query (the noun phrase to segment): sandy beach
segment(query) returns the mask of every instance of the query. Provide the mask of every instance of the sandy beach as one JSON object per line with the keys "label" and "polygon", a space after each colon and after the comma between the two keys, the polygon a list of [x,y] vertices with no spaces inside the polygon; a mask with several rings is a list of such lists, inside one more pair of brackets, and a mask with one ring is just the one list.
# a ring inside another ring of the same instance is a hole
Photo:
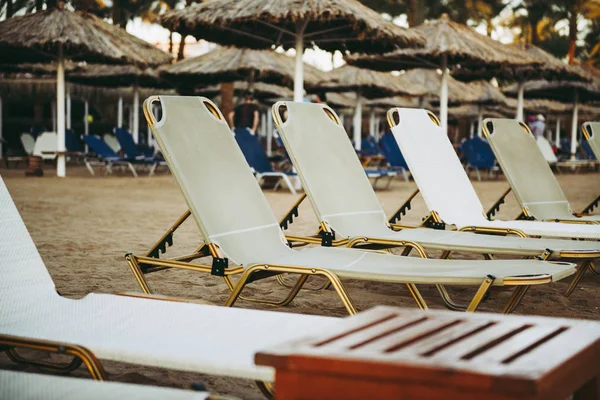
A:
{"label": "sandy beach", "polygon": [[[123,257],[128,252],[143,254],[186,209],[183,198],[172,176],[162,171],[157,176],[134,179],[130,176],[91,177],[83,167],[69,167],[67,179],[56,178],[51,166],[47,164],[44,178],[25,178],[22,169],[0,169],[1,174],[16,204],[60,293],[69,298],[80,298],[91,292],[108,293],[140,290]],[[589,272],[570,298],[562,296],[569,279],[555,284],[531,288],[515,314],[553,316],[589,319],[600,319],[600,276]],[[193,382],[204,382],[210,391],[246,399],[262,399],[253,382],[109,362],[103,362],[110,380],[186,388]],[[221,305],[230,293],[222,279],[203,274],[181,271],[164,271],[147,276],[149,283],[156,293],[205,300]],[[362,310],[381,304],[408,307],[416,307],[404,285],[355,281],[344,281],[357,307]],[[600,193],[600,172],[575,174],[559,174],[558,178],[575,211],[579,211]],[[338,316],[344,316],[346,311],[333,291],[303,291],[293,303],[280,311]],[[386,213],[391,214],[416,187],[414,182],[405,182],[399,178],[393,182],[390,190],[377,191]],[[171,256],[182,254],[196,248],[203,239],[191,218],[174,236],[175,244],[167,254]],[[490,206],[507,187],[507,182],[502,178],[473,183],[485,208]],[[313,234],[318,224],[307,200],[300,208],[300,216],[288,231],[295,234]],[[250,285],[247,294],[266,298],[282,298],[286,291],[272,278]],[[265,191],[276,216],[283,216],[296,199],[284,189],[277,192]],[[500,311],[510,295],[510,290],[494,289],[489,300],[482,304],[481,311]],[[402,222],[416,225],[427,212],[423,199],[418,196],[413,203],[413,209]],[[430,308],[444,308],[433,287],[419,287]],[[499,214],[499,218],[514,218],[521,208],[511,196]],[[458,300],[466,303],[476,288],[454,287],[449,291]],[[0,369],[22,370],[3,354],[0,358]],[[237,307],[252,308],[269,308],[238,300]],[[87,376],[86,371],[80,368],[74,375]]]}

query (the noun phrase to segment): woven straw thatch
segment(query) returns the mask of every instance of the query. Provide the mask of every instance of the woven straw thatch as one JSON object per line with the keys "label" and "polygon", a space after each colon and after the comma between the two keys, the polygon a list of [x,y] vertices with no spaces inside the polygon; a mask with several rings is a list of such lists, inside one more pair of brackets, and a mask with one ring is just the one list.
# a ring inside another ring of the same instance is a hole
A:
{"label": "woven straw thatch", "polygon": [[[476,72],[485,69],[486,73],[494,68],[496,74],[504,75],[512,67],[540,64],[522,50],[501,43],[478,33],[467,26],[450,21],[446,15],[437,20],[429,21],[412,29],[420,33],[427,39],[426,47],[418,49],[401,49],[387,54],[366,56],[354,55],[345,57],[348,63],[356,66],[370,68],[383,71],[398,70],[414,68],[440,68],[443,56],[447,57],[448,66],[452,69],[459,67],[471,69]],[[472,76],[473,80],[481,77]]]}
{"label": "woven straw thatch", "polygon": [[[529,81],[524,83],[524,95],[528,98],[538,98],[551,99],[566,102],[573,101],[575,90],[577,90],[580,102],[584,102],[600,100],[600,81],[596,81],[589,83],[574,81],[555,81],[538,80],[534,81]],[[517,84],[512,84],[503,89],[504,93],[512,97],[516,97],[518,92],[518,88]]]}
{"label": "woven straw thatch", "polygon": [[[545,99],[526,99],[524,102],[524,110],[531,113],[554,114],[562,114],[571,113],[573,108],[572,103],[562,103],[557,101]],[[513,114],[517,106],[517,99],[507,98],[506,101],[507,112],[509,109]]]}
{"label": "woven straw thatch", "polygon": [[81,11],[71,11],[59,7],[22,16],[10,18],[0,22],[0,63],[47,62],[58,57],[59,45],[62,45],[64,57],[75,61],[86,61],[90,62],[147,65],[157,65],[170,62],[171,56],[152,45],[130,34],[118,27],[110,24],[91,14]]}
{"label": "woven straw thatch", "polygon": [[471,103],[482,105],[495,105],[506,104],[506,98],[498,88],[490,84],[489,82],[481,80],[469,83],[469,87],[473,90],[476,100]]}
{"label": "woven straw thatch", "polygon": [[[448,111],[450,119],[455,120],[462,118],[476,118],[479,116],[480,108],[481,106],[465,104],[460,106],[450,107]],[[497,110],[493,110],[485,108],[481,110],[481,111],[484,118],[503,118],[507,115]]]}
{"label": "woven straw thatch", "polygon": [[329,51],[346,49],[353,52],[378,53],[389,51],[402,47],[420,46],[424,44],[423,38],[417,33],[400,27],[385,19],[378,13],[355,0],[209,0],[204,2],[193,4],[183,9],[168,12],[160,20],[161,24],[170,30],[226,45],[262,49],[280,45],[287,49],[294,48],[297,24],[307,23],[304,33],[305,48],[316,44],[319,48]]}
{"label": "woven straw thatch", "polygon": [[[408,70],[397,78],[400,86],[410,84],[419,85],[425,88],[429,96],[434,98],[438,98],[440,93],[441,83],[440,75],[435,70],[427,69],[414,69]],[[468,84],[461,82],[449,77],[448,82],[448,98],[449,104],[473,103],[477,102],[477,93]]]}
{"label": "woven straw thatch", "polygon": [[367,106],[380,108],[387,109],[394,107],[414,108],[418,108],[420,106],[420,102],[419,98],[415,97],[397,96],[390,97],[380,98],[370,100],[365,103]]}
{"label": "woven straw thatch", "polygon": [[337,109],[353,109],[356,105],[356,97],[354,94],[342,93],[336,93],[332,92],[326,94],[326,103],[331,106]]}
{"label": "woven straw thatch", "polygon": [[319,85],[319,89],[329,92],[360,92],[361,96],[368,98],[373,98],[397,95],[416,96],[421,96],[426,94],[427,90],[423,87],[404,80],[400,85],[400,80],[391,74],[387,73],[378,72],[371,70],[345,65],[331,71],[328,75],[328,80]]}
{"label": "woven straw thatch", "polygon": [[[254,82],[260,81],[285,86],[293,85],[294,69],[294,59],[271,50],[259,50],[241,49],[233,47],[221,47],[200,56],[183,60],[171,65],[161,67],[159,71],[162,77],[180,86],[187,85],[212,84],[216,82],[226,82],[246,80],[254,73]],[[304,63],[304,80],[307,87],[314,86],[326,77],[324,73]]]}
{"label": "woven straw thatch", "polygon": [[67,75],[67,81],[93,86],[110,87],[123,87],[134,86],[158,88],[159,87],[170,87],[170,85],[160,79],[157,70],[150,68],[142,68],[132,65],[89,64],[87,64],[79,71],[73,72]]}
{"label": "woven straw thatch", "polygon": [[[12,64],[4,64],[0,63],[0,71],[5,75],[4,78],[10,79],[11,76],[25,75],[42,76],[55,76],[57,71],[57,62],[51,62],[49,63],[34,63]],[[65,71],[66,73],[78,71],[84,68],[83,63],[77,63],[70,61],[65,61]]]}
{"label": "woven straw thatch", "polygon": [[[272,84],[269,84],[261,82],[257,82],[253,84],[252,89],[256,98],[262,100],[272,98],[290,98],[294,93],[288,88]],[[212,97],[220,94],[220,85],[213,85],[205,87],[198,87],[194,92],[194,94],[213,98]],[[242,96],[249,91],[249,85],[247,81],[238,81],[234,83],[234,94],[237,96]]]}
{"label": "woven straw thatch", "polygon": [[[525,66],[508,69],[503,75],[504,78],[508,78],[523,81],[535,79],[562,80],[591,81],[593,78],[591,74],[580,67],[566,64],[549,53],[534,45],[529,45],[513,44],[512,47],[525,51],[531,57],[539,61],[542,64],[533,66]],[[476,70],[472,68],[463,68],[453,71],[453,75],[456,79],[465,80],[471,80],[475,76],[489,79],[497,75],[497,71],[483,67]]]}

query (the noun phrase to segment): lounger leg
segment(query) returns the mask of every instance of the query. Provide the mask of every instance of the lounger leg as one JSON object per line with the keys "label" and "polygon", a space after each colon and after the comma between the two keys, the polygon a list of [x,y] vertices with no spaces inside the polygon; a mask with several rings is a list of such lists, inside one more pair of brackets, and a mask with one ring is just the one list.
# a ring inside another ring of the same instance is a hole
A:
{"label": "lounger leg", "polygon": [[408,173],[406,169],[402,168],[402,173],[405,181],[408,182],[409,182],[409,178]]}
{"label": "lounger leg", "polygon": [[[247,280],[253,273],[262,270],[268,270],[276,272],[291,273],[295,273],[309,276],[308,275],[305,268],[288,267],[264,265],[255,265],[245,270],[244,273],[236,285],[224,306],[232,307],[245,286]],[[328,278],[350,315],[355,315],[357,311],[345,289],[342,283],[336,275],[326,270],[320,269],[312,269],[310,274],[321,275]]]}
{"label": "lounger leg", "polygon": [[136,258],[131,254],[126,254],[125,258],[141,289],[145,294],[151,294],[152,292],[147,282]]}
{"label": "lounger leg", "polygon": [[477,168],[475,169],[478,181],[481,181],[481,177],[480,173],[479,168]]}
{"label": "lounger leg", "polygon": [[297,193],[291,182],[291,181],[287,175],[283,175],[282,178],[285,182],[288,187],[288,188],[292,194],[292,195],[296,196],[297,194]]}
{"label": "lounger leg", "polygon": [[255,381],[256,384],[261,393],[269,400],[274,399],[274,395],[275,393],[273,385],[271,383],[262,381]]}
{"label": "lounger leg", "polygon": [[99,361],[91,351],[84,347],[55,342],[32,340],[9,336],[0,336],[0,347],[9,347],[7,354],[15,361],[63,372],[67,372],[74,369],[76,362],[74,361],[66,365],[57,365],[23,358],[13,350],[16,348],[26,348],[34,350],[69,355],[81,361],[87,368],[90,374],[94,380],[105,380],[105,373]]}
{"label": "lounger leg", "polygon": [[[315,288],[307,287],[303,287],[302,290],[304,290],[319,291],[328,289],[331,285],[331,282],[327,281],[321,285],[320,286]],[[277,282],[282,286],[290,289],[294,286],[292,285],[287,283],[283,277],[283,273],[276,276],[276,278]]]}
{"label": "lounger leg", "polygon": [[424,310],[428,309],[428,307],[425,301],[422,297],[419,291],[416,286],[416,285],[407,283],[406,285],[413,298],[417,304],[420,309]]}
{"label": "lounger leg", "polygon": [[435,285],[437,290],[441,297],[443,302],[446,307],[447,308],[453,311],[466,311],[468,307],[468,306],[463,305],[453,302],[451,298],[444,285]]}
{"label": "lounger leg", "polygon": [[112,175],[112,164],[110,163],[106,163],[105,166],[105,175]]}
{"label": "lounger leg", "polygon": [[149,172],[149,176],[153,176],[155,173],[155,171],[158,165],[158,163],[154,163],[151,167]]}
{"label": "lounger leg", "polygon": [[530,287],[530,285],[525,285],[523,286],[517,286],[507,304],[503,310],[502,314],[508,314],[514,311],[514,310],[518,305]]}
{"label": "lounger leg", "polygon": [[137,178],[138,176],[138,175],[135,169],[131,163],[127,163],[127,166],[131,172],[132,172],[133,176]]}
{"label": "lounger leg", "polygon": [[34,365],[60,374],[66,374],[73,371],[81,366],[83,361],[78,357],[74,357],[72,361],[68,363],[64,364],[58,364],[48,363],[40,361],[27,359],[19,354],[16,348],[10,348],[5,351],[8,357],[14,362],[18,364]]}
{"label": "lounger leg", "polygon": [[595,269],[595,266],[593,262],[590,262],[590,267],[589,265],[590,272],[591,270],[594,274],[599,275],[600,275],[600,272]]}
{"label": "lounger leg", "polygon": [[475,312],[488,291],[492,285],[495,279],[495,277],[491,275],[488,275],[480,286],[479,288],[466,310],[466,312]]}
{"label": "lounger leg", "polygon": [[590,266],[591,262],[591,260],[587,260],[582,263],[582,264],[577,270],[577,271],[565,293],[565,296],[570,296],[582,278],[586,271]]}
{"label": "lounger leg", "polygon": [[[254,299],[245,297],[240,294],[237,298],[247,301],[263,304],[282,307],[286,306],[292,302],[299,292],[305,283],[309,276],[310,275],[302,274],[294,286],[290,286],[291,290],[287,297],[281,301],[274,301],[258,299]],[[236,290],[232,280],[229,276],[225,276],[225,280],[230,290],[232,291]]]}
{"label": "lounger leg", "polygon": [[85,163],[86,167],[92,176],[95,176],[95,173],[90,163],[86,160]]}

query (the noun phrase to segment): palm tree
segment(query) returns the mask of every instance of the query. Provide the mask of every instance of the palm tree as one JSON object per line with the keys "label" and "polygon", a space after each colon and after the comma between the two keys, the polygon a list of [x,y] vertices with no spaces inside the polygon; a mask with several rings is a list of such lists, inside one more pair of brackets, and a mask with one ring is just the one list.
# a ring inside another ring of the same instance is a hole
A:
{"label": "palm tree", "polygon": [[594,20],[600,18],[600,0],[561,0],[555,3],[553,8],[558,19],[567,19],[569,23],[569,50],[568,52],[569,64],[573,64],[574,62],[576,51],[578,32],[578,22],[580,18],[585,18],[590,20]]}

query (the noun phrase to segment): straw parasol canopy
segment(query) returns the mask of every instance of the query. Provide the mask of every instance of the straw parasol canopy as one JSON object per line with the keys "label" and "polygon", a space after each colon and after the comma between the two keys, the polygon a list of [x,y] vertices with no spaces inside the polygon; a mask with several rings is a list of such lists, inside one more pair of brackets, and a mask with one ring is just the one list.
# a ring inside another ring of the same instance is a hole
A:
{"label": "straw parasol canopy", "polygon": [[316,46],[327,51],[344,50],[368,53],[379,53],[405,47],[424,46],[424,40],[419,33],[406,30],[385,19],[378,13],[355,0],[209,0],[201,3],[197,3],[183,9],[170,11],[161,18],[161,24],[170,30],[226,45],[263,49],[275,46],[296,50],[294,101],[302,101],[303,92],[302,55],[306,47]]}
{"label": "straw parasol canopy", "polygon": [[366,105],[374,107],[388,109],[394,107],[413,108],[417,108],[421,105],[419,99],[415,97],[399,96],[395,96],[391,97],[388,97],[372,99],[365,102]]}
{"label": "straw parasol canopy", "polygon": [[[427,44],[422,48],[408,49],[400,49],[383,55],[361,56],[346,56],[346,61],[350,64],[384,71],[417,68],[442,69],[440,97],[441,106],[440,118],[443,129],[447,128],[447,80],[451,69],[466,68],[473,71],[494,70],[495,74],[501,76],[515,67],[540,64],[521,50],[505,45],[479,33],[464,25],[452,22],[445,13],[440,19],[427,22],[418,26],[413,29],[427,39]],[[479,79],[483,77],[474,75],[472,79]]]}
{"label": "straw parasol canopy", "polygon": [[[257,82],[252,85],[252,89],[254,92],[254,97],[261,101],[270,98],[289,98],[294,94],[289,88],[272,84],[261,82]],[[194,90],[194,94],[203,96],[212,97],[220,93],[220,89],[219,85],[211,85],[204,87],[199,87]],[[242,96],[251,89],[248,81],[236,81],[234,84],[234,94],[237,96]]]}
{"label": "straw parasol canopy", "polygon": [[125,30],[107,23],[91,14],[80,11],[69,11],[60,2],[58,7],[19,17],[10,18],[0,22],[0,63],[28,63],[57,61],[57,134],[58,140],[57,175],[63,178],[66,174],[65,143],[65,99],[64,66],[65,60],[120,64],[133,64],[141,66],[151,66],[169,62],[172,57],[146,42],[129,34]]}
{"label": "straw parasol canopy", "polygon": [[[269,83],[284,86],[292,86],[294,77],[294,59],[283,54],[278,53],[272,50],[260,50],[242,49],[234,47],[220,47],[203,55],[183,60],[171,65],[161,67],[159,71],[162,77],[180,86],[184,85],[211,84],[215,82],[228,82],[246,80]],[[305,82],[311,87],[321,82],[324,78],[324,74],[312,66],[305,64],[304,69]]]}
{"label": "straw parasol canopy", "polygon": [[397,79],[389,73],[377,72],[372,70],[354,67],[349,65],[345,65],[331,71],[328,75],[330,79],[319,85],[319,89],[329,92],[356,92],[355,109],[353,124],[354,143],[357,150],[360,150],[361,144],[362,112],[362,106],[365,97],[370,98],[383,97],[395,95],[420,96],[426,94],[426,90],[422,87],[409,82],[399,83]]}
{"label": "straw parasol canopy", "polygon": [[[416,85],[422,87],[428,95],[438,99],[437,101],[439,104],[439,95],[441,90],[442,84],[440,80],[440,75],[437,71],[430,69],[412,69],[404,72],[396,78],[397,84],[401,86],[408,85]],[[456,80],[449,76],[447,81],[448,101],[450,104],[469,103],[476,102],[477,99],[472,88],[467,84]]]}
{"label": "straw parasol canopy", "polygon": [[161,80],[156,69],[139,67],[132,65],[89,64],[82,66],[79,70],[68,74],[67,81],[94,86],[107,87],[126,87],[130,86],[149,87],[157,88],[162,87],[172,87],[165,82]]}

